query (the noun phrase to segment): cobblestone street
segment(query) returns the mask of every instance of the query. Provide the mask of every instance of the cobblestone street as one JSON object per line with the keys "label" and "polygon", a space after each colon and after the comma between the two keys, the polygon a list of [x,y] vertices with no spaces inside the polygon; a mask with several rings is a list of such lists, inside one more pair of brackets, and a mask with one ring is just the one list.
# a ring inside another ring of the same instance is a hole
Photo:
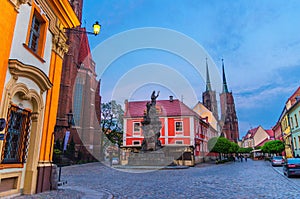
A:
{"label": "cobblestone street", "polygon": [[[240,198],[244,199],[263,198],[300,198],[300,186],[294,183],[289,179],[282,175],[270,166],[270,162],[248,160],[248,162],[235,162],[218,165],[212,164],[201,165],[187,169],[148,171],[143,170],[139,173],[126,172],[126,170],[118,170],[107,167],[99,163],[93,163],[62,168],[62,180],[67,180],[67,185],[61,186],[61,190],[38,194],[29,197],[22,196],[16,198],[121,198],[180,198]],[[295,181],[300,179],[291,179]]]}

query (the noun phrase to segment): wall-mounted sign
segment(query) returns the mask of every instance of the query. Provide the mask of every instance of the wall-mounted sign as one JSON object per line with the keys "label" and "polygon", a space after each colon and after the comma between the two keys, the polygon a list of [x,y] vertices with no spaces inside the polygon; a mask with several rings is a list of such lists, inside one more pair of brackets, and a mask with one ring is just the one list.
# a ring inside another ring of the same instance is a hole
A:
{"label": "wall-mounted sign", "polygon": [[5,134],[0,134],[0,140],[4,140]]}

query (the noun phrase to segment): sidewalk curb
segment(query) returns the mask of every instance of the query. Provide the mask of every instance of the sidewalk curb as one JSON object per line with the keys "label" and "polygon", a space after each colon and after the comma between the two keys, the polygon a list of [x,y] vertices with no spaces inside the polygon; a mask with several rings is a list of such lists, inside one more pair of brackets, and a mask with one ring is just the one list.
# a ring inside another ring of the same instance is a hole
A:
{"label": "sidewalk curb", "polygon": [[292,184],[293,188],[296,188],[294,189],[299,190],[300,186],[298,185],[293,181],[284,175],[283,172],[280,171],[274,168],[274,167],[270,165],[268,166],[273,167],[271,168],[283,177],[283,178],[287,180]]}

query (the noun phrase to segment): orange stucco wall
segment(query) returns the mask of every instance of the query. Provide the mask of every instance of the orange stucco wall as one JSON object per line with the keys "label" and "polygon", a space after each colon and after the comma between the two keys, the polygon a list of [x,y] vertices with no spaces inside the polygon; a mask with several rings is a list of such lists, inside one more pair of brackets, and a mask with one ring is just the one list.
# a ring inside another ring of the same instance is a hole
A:
{"label": "orange stucco wall", "polygon": [[53,85],[52,89],[48,91],[46,99],[44,122],[42,140],[41,144],[40,161],[51,161],[52,159],[53,148],[54,138],[53,131],[54,133],[54,127],[56,122],[56,118],[58,103],[61,79],[62,65],[63,60],[54,52],[52,52],[51,59],[51,61],[49,73],[49,78]]}
{"label": "orange stucco wall", "polygon": [[8,67],[8,61],[11,47],[12,39],[14,34],[14,30],[16,19],[17,13],[12,4],[7,0],[0,0],[0,14],[1,12],[0,19],[0,29],[1,33],[0,46],[1,46],[0,55],[0,102],[2,99],[2,95],[6,76],[6,72]]}

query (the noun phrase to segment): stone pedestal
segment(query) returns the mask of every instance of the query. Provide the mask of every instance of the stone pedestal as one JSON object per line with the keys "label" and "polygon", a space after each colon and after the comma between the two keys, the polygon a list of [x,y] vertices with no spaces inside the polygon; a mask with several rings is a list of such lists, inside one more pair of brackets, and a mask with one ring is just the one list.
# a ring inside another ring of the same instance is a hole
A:
{"label": "stone pedestal", "polygon": [[133,166],[165,166],[172,165],[173,163],[174,158],[166,156],[164,152],[162,151],[151,151],[153,152],[137,153],[131,153],[128,160],[128,165]]}

